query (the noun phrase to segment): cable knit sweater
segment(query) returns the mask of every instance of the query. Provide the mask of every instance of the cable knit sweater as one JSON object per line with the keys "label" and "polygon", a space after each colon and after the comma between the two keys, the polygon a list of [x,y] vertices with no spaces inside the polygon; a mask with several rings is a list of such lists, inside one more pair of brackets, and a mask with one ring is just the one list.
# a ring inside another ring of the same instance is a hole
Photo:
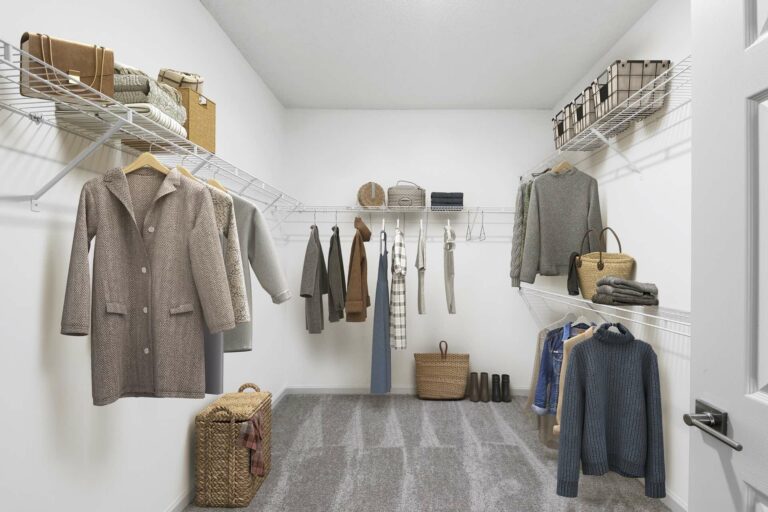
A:
{"label": "cable knit sweater", "polygon": [[[665,496],[665,474],[661,403],[657,358],[651,346],[637,339],[621,324],[603,324],[591,338],[573,347],[567,371],[562,416],[558,469],[557,494],[566,497],[577,497],[580,462],[584,475],[602,475],[611,470],[628,477],[645,477],[645,492],[648,497],[661,498]],[[610,330],[614,325],[619,332]]]}

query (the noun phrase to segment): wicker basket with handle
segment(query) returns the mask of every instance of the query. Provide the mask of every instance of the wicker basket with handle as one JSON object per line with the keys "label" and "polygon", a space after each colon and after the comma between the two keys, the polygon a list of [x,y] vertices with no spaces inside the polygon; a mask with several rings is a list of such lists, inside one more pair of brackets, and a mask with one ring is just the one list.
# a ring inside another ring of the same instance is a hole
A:
{"label": "wicker basket with handle", "polygon": [[[254,384],[248,383],[242,385],[236,393],[225,394],[210,404],[197,415],[195,422],[196,429],[195,468],[196,485],[195,504],[199,506],[212,507],[244,507],[248,505],[268,474],[271,466],[271,393],[262,391]],[[256,415],[260,415],[261,429],[261,454],[263,462],[263,476],[254,475],[251,471],[252,450],[242,446],[239,437],[244,423],[250,420]],[[256,392],[244,392],[250,388]]]}
{"label": "wicker basket with handle", "polygon": [[469,370],[469,354],[449,354],[447,341],[441,341],[439,345],[440,353],[418,353],[414,354],[416,365],[416,374],[417,394],[420,399],[463,399],[465,395]]}
{"label": "wicker basket with handle", "polygon": [[633,257],[622,252],[621,241],[612,228],[606,227],[601,232],[599,237],[603,247],[607,246],[603,243],[605,231],[611,231],[618,243],[619,253],[614,253],[602,252],[602,251],[583,254],[584,243],[593,230],[588,230],[581,242],[580,254],[577,258],[576,264],[579,286],[583,297],[591,300],[596,290],[596,283],[601,277],[614,276],[626,279],[632,279],[636,262]]}

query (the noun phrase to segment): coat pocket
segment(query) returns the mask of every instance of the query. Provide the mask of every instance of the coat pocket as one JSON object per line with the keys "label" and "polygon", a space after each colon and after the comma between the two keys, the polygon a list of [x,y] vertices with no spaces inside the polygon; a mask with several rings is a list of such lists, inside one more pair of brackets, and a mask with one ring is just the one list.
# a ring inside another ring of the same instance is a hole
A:
{"label": "coat pocket", "polygon": [[190,313],[194,311],[193,305],[190,303],[186,304],[183,304],[176,307],[174,307],[170,308],[170,314],[173,315],[181,314],[186,313]]}
{"label": "coat pocket", "polygon": [[117,302],[106,302],[106,312],[112,314],[127,315],[128,312],[127,307],[125,304]]}

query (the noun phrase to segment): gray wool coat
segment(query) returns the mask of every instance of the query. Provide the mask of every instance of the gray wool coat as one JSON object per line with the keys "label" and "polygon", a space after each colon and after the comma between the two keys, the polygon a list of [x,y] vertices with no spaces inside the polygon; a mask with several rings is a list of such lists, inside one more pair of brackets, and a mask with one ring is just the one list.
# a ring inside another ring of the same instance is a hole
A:
{"label": "gray wool coat", "polygon": [[328,296],[329,318],[329,322],[337,322],[344,317],[344,310],[346,299],[346,281],[340,243],[339,230],[338,225],[332,228],[333,233],[331,237],[328,258],[328,275],[329,289]]}
{"label": "gray wool coat", "polygon": [[312,334],[320,334],[324,327],[324,316],[322,296],[329,291],[328,275],[317,226],[313,225],[311,231],[305,255],[300,292],[301,296],[305,298],[305,309],[306,329]]}
{"label": "gray wool coat", "polygon": [[[203,321],[213,333],[234,327],[235,319],[211,196],[205,186],[182,176],[174,168],[167,176],[145,167],[126,176],[120,169],[111,169],[104,176],[87,181],[81,192],[74,234],[61,326],[62,335],[91,335],[93,400],[95,405],[105,405],[125,396],[204,398],[204,366]],[[93,279],[91,283],[88,255],[94,237]]]}
{"label": "gray wool coat", "polygon": [[[267,222],[260,210],[250,202],[235,195],[231,196],[234,207],[242,261],[244,265],[245,293],[247,299],[249,315],[253,317],[251,272],[246,268],[249,264],[262,288],[270,295],[274,304],[280,304],[289,300],[292,296]],[[250,351],[252,349],[253,325],[252,321],[237,324],[235,328],[224,333],[224,352]]]}

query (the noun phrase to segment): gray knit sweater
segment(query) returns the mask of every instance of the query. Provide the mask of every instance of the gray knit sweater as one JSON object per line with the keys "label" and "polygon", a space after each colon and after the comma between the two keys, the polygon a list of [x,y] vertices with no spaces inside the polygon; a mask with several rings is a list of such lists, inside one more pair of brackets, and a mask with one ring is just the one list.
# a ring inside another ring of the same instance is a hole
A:
{"label": "gray knit sweater", "polygon": [[520,281],[533,284],[537,273],[544,275],[564,275],[568,273],[570,253],[579,251],[581,241],[588,229],[594,230],[589,239],[589,244],[585,244],[585,251],[599,251],[599,234],[603,227],[601,216],[597,183],[595,179],[575,168],[559,173],[549,172],[535,179],[532,190],[526,225]]}
{"label": "gray knit sweater", "polygon": [[558,469],[557,495],[568,497],[577,497],[580,462],[584,475],[603,475],[610,470],[628,477],[645,477],[645,492],[648,497],[661,498],[665,496],[665,473],[661,403],[657,359],[651,345],[636,339],[622,324],[604,324],[597,330],[592,338],[576,345],[571,353],[567,370],[563,402]]}

